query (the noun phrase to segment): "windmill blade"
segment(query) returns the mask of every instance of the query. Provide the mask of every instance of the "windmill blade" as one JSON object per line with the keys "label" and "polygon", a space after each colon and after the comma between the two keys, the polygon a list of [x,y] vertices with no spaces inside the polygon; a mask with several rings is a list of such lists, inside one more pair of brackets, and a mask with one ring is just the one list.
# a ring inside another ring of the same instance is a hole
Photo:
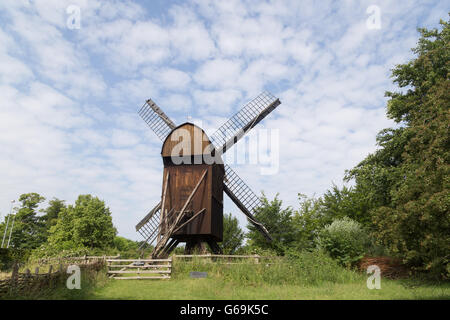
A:
{"label": "windmill blade", "polygon": [[174,123],[170,120],[170,118],[156,105],[157,104],[150,99],[148,99],[140,109],[138,113],[142,118],[148,125],[156,134],[163,142],[170,132],[176,127]]}
{"label": "windmill blade", "polygon": [[263,92],[254,99],[245,105],[240,111],[235,114],[210,136],[210,139],[216,148],[216,154],[220,155],[226,152],[230,148],[250,130],[266,117],[271,112],[279,105],[281,104],[280,100],[268,92]]}
{"label": "windmill blade", "polygon": [[[170,119],[156,104],[152,99],[148,99],[140,109],[138,113],[159,138],[164,141],[169,134],[176,126]],[[136,226],[136,231],[140,233],[144,237],[145,241],[144,243],[152,244],[157,237],[159,228],[161,209],[161,201],[159,204],[148,213]]]}
{"label": "windmill blade", "polygon": [[161,202],[159,202],[135,227],[137,232],[141,234],[145,241],[143,245],[146,243],[150,245],[157,238],[160,220]]}
{"label": "windmill blade", "polygon": [[224,164],[225,172],[224,186],[224,191],[237,206],[247,217],[248,221],[254,225],[263,235],[267,240],[272,241],[272,238],[266,228],[259,222],[255,218],[252,213],[255,209],[261,205],[260,199],[231,168],[230,166]]}

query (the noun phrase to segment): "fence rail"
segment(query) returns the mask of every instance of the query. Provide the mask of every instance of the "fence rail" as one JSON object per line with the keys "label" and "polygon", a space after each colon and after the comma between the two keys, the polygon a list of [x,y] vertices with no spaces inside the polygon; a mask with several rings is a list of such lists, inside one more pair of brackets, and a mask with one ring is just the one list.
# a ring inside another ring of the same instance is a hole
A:
{"label": "fence rail", "polygon": [[107,255],[99,256],[90,256],[84,255],[86,256],[68,257],[57,257],[45,258],[37,260],[38,264],[45,264],[51,262],[63,263],[66,262],[81,261],[102,260],[120,258],[120,255],[112,256],[105,256]]}
{"label": "fence rail", "polygon": [[[261,263],[270,264],[272,263],[267,263],[267,260],[277,259],[278,257],[271,256],[249,255],[228,255],[206,254],[201,255],[174,255],[173,258],[176,259],[188,259],[197,258],[204,259],[207,261],[213,261],[217,262],[222,260],[225,264],[237,264],[242,263],[242,260],[249,259],[247,260],[252,262],[257,264]],[[228,262],[231,261],[235,261],[237,260],[240,262]]]}
{"label": "fence rail", "polygon": [[[110,276],[110,278],[121,280],[133,280],[156,279],[170,279],[172,271],[172,258],[167,259],[106,259],[108,271],[107,272]],[[125,262],[129,262],[129,264],[122,264]],[[120,271],[116,269],[120,267]]]}

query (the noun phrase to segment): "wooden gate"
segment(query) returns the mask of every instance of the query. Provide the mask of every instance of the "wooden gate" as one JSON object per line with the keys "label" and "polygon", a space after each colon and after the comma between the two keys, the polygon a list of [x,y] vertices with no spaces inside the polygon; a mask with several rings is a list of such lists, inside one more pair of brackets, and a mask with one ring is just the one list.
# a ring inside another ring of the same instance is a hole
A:
{"label": "wooden gate", "polygon": [[151,279],[171,279],[172,262],[172,258],[168,259],[107,259],[107,263],[108,273],[111,278],[122,280]]}

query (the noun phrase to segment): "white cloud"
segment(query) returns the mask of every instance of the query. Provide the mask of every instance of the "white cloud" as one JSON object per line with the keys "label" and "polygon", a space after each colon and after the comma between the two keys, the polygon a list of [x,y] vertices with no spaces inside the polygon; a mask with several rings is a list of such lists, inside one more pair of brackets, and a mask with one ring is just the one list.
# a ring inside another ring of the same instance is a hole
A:
{"label": "white cloud", "polygon": [[241,92],[237,90],[233,89],[227,89],[225,90],[215,91],[195,90],[193,94],[197,107],[201,108],[200,113],[204,115],[212,113],[216,114],[229,115],[236,102],[237,100],[241,98]]}
{"label": "white cloud", "polygon": [[160,101],[160,106],[166,110],[170,110],[172,114],[174,111],[179,112],[182,114],[186,114],[191,109],[192,105],[191,99],[188,95],[174,94],[169,94],[157,101]]}
{"label": "white cloud", "polygon": [[157,72],[158,77],[161,82],[161,86],[165,87],[170,90],[184,90],[189,84],[191,80],[190,76],[186,73],[182,71],[172,68],[168,68]]}
{"label": "white cloud", "polygon": [[111,141],[112,141],[112,145],[116,147],[127,147],[135,145],[139,142],[139,138],[136,135],[124,130],[117,130],[117,129],[113,131]]}
{"label": "white cloud", "polygon": [[202,64],[196,72],[194,76],[195,81],[202,86],[210,88],[219,87],[225,88],[234,86],[238,80],[240,74],[241,68],[241,62],[236,60],[235,61],[226,59],[213,59]]}

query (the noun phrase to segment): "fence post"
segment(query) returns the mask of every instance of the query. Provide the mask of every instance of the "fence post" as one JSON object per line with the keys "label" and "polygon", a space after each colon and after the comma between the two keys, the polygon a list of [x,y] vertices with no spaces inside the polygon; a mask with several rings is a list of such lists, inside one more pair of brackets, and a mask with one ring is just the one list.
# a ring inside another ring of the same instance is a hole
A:
{"label": "fence post", "polygon": [[53,266],[51,265],[50,264],[49,269],[47,276],[47,281],[49,286],[52,287],[53,283],[52,278],[52,274]]}
{"label": "fence post", "polygon": [[63,283],[64,281],[63,265],[60,260],[59,268],[57,276],[58,280],[57,278],[58,283]]}
{"label": "fence post", "polygon": [[10,292],[14,290],[15,289],[18,282],[18,273],[19,267],[18,263],[14,263],[13,267],[12,274],[10,281]]}

